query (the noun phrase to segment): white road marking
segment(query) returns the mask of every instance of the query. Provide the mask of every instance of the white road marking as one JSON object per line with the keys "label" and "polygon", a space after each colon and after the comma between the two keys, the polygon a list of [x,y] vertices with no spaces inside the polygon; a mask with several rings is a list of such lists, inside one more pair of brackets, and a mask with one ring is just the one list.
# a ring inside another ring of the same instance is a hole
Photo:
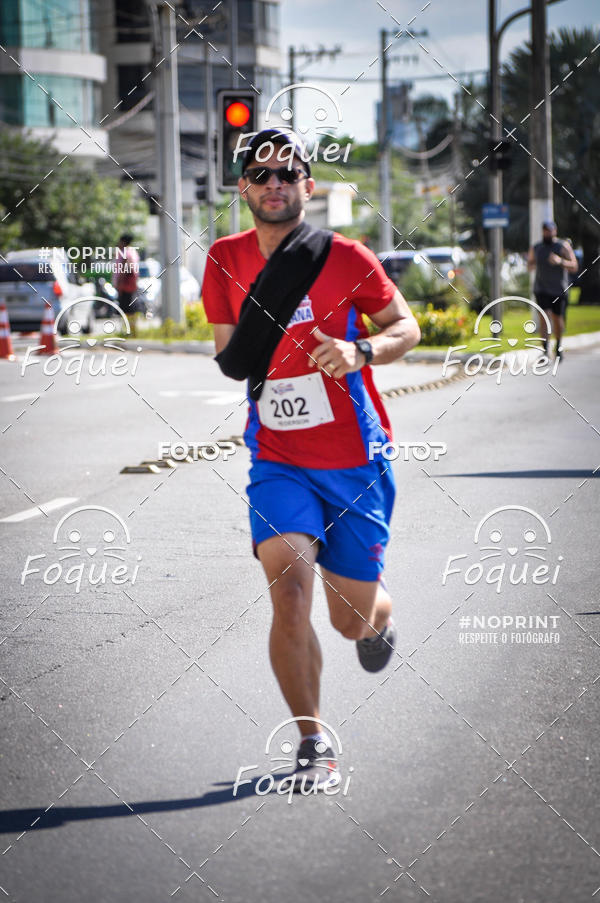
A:
{"label": "white road marking", "polygon": [[223,392],[217,397],[210,398],[206,400],[206,404],[211,405],[227,405],[240,404],[246,400],[246,396],[242,394],[233,392]]}
{"label": "white road marking", "polygon": [[57,498],[38,506],[21,511],[0,520],[0,523],[17,523],[40,515],[43,513],[48,513],[57,509],[78,501],[78,498]]}
{"label": "white road marking", "polygon": [[159,392],[160,396],[169,398],[186,397],[202,397],[206,399],[206,404],[215,405],[226,405],[235,403],[239,403],[244,400],[246,396],[237,392],[229,390],[220,391],[210,390],[192,389],[190,390],[163,390]]}
{"label": "white road marking", "polygon": [[30,400],[34,399],[38,397],[39,393],[27,393],[23,394],[12,395],[0,397],[0,401],[5,402],[13,402]]}
{"label": "white road marking", "polygon": [[87,390],[98,390],[111,389],[116,387],[121,384],[115,382],[105,383],[99,382],[92,385],[83,386],[81,387]]}

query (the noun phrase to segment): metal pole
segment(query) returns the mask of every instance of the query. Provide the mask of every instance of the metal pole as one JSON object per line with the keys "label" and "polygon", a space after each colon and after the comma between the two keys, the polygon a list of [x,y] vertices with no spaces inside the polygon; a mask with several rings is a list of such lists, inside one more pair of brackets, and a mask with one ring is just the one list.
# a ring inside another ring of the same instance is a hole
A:
{"label": "metal pole", "polygon": [[162,316],[180,322],[182,318],[179,271],[181,260],[180,230],[182,218],[179,123],[177,60],[176,52],[171,52],[176,45],[176,30],[175,13],[171,5],[159,5],[158,10],[161,55],[165,60],[156,70],[156,95],[158,103],[158,137],[157,148],[161,178],[161,209],[160,220],[162,277]]}
{"label": "metal pole", "polygon": [[[230,58],[232,70],[232,87],[236,88],[239,84],[238,65],[238,9],[237,0],[229,0],[230,18]],[[239,195],[233,194],[230,210],[230,233],[232,234],[240,232],[240,206]]]}
{"label": "metal pole", "polygon": [[391,205],[390,144],[389,125],[389,109],[387,79],[387,70],[388,60],[386,52],[386,44],[387,32],[383,28],[380,33],[381,87],[380,146],[380,213],[382,217],[380,231],[380,252],[389,251],[394,247],[392,226]]}
{"label": "metal pole", "polygon": [[[288,50],[289,66],[289,84],[295,84],[295,50],[294,46],[289,46]],[[295,127],[294,123],[295,119],[294,106],[294,93],[293,90],[290,94],[290,107],[292,114],[291,119],[289,120],[291,129],[293,131]]]}
{"label": "metal pole", "polygon": [[530,155],[530,183],[529,224],[530,246],[540,240],[542,223],[553,218],[553,186],[550,174],[552,168],[551,127],[551,104],[549,96],[550,85],[549,66],[549,49],[546,31],[546,3],[542,0],[532,0],[531,13],[531,111],[529,133]]}
{"label": "metal pole", "polygon": [[[490,106],[492,122],[491,129],[491,140],[495,146],[502,138],[502,113],[499,62],[499,35],[497,31],[496,0],[489,0],[489,16],[488,20],[489,38],[489,76]],[[503,251],[503,228],[498,226],[490,229],[490,252],[491,300],[502,298],[502,289],[501,270]],[[489,194],[490,202],[494,204],[501,204],[503,194],[502,187],[502,172],[497,168],[493,168],[490,160],[490,171]],[[494,305],[493,312],[494,318],[502,322],[503,312],[502,302]]]}
{"label": "metal pole", "polygon": [[206,186],[206,192],[208,223],[208,233],[209,247],[216,239],[215,221],[215,168],[212,123],[212,107],[214,101],[212,79],[212,70],[209,58],[209,50],[208,41],[204,41],[205,85],[206,144],[206,159],[207,163]]}

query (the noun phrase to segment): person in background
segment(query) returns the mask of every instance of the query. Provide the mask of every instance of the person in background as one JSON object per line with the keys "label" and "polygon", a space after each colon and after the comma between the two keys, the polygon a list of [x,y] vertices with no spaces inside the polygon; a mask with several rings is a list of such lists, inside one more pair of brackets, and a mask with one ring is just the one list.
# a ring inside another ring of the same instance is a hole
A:
{"label": "person in background", "polygon": [[139,256],[135,247],[131,247],[133,236],[127,232],[120,236],[118,247],[120,251],[114,263],[115,271],[114,285],[118,293],[118,302],[119,306],[126,316],[129,322],[132,336],[136,336],[136,314],[143,310],[143,302],[137,297],[139,266]]}
{"label": "person in background", "polygon": [[[537,304],[549,315],[556,341],[556,356],[562,360],[562,351],[561,342],[565,327],[565,317],[568,300],[568,273],[577,273],[578,263],[572,248],[568,242],[557,240],[557,224],[552,221],[544,221],[542,229],[542,240],[530,248],[528,256],[528,270],[535,271],[534,292]],[[549,353],[549,339],[546,320],[540,317],[540,333],[544,343],[545,355]]]}

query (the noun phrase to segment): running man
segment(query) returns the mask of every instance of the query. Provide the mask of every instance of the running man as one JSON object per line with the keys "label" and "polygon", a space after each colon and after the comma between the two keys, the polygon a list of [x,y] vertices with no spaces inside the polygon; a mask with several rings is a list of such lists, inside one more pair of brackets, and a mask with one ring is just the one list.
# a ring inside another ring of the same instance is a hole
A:
{"label": "running man", "polygon": [[[369,455],[370,444],[390,441],[390,423],[373,381],[370,364],[379,366],[397,360],[420,341],[420,330],[407,304],[371,250],[339,234],[325,233],[331,245],[321,270],[279,332],[276,346],[258,390],[249,379],[249,414],[244,437],[252,458],[248,491],[254,555],[260,560],[270,587],[273,611],[269,648],[272,666],[283,694],[301,732],[297,772],[321,785],[320,761],[339,776],[331,741],[320,725],[319,688],[322,663],[320,645],[310,620],[314,580],[318,563],[333,626],[356,645],[360,662],[367,671],[379,671],[388,663],[395,645],[395,629],[390,615],[392,603],[382,578],[395,486],[389,462]],[[304,208],[316,186],[302,144],[291,134],[268,128],[254,137],[246,151],[238,190],[254,215],[255,229],[218,239],[209,250],[202,294],[208,319],[213,325],[219,362],[233,347],[243,302],[260,315],[259,329],[268,331],[273,321],[262,309],[267,293],[260,294],[258,276],[304,222]],[[273,274],[283,296],[294,273],[295,250],[284,267]],[[367,314],[381,331],[369,338],[361,314]],[[238,347],[243,350],[258,339],[250,333]]]}
{"label": "running man", "polygon": [[[553,331],[556,337],[556,357],[560,360],[562,356],[561,340],[564,332],[568,299],[568,272],[577,273],[578,263],[570,243],[558,240],[556,223],[552,221],[545,221],[542,227],[542,241],[530,248],[528,256],[528,270],[535,271],[534,292],[537,303],[545,312],[549,313]],[[550,339],[545,318],[540,316],[540,332],[544,345],[544,353],[548,356]]]}

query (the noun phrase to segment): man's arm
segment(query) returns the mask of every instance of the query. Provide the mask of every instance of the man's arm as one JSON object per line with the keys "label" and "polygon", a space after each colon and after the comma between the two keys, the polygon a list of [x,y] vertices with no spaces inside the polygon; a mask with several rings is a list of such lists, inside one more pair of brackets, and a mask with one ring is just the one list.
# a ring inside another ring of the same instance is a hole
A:
{"label": "man's arm", "polygon": [[377,334],[369,338],[373,348],[373,355],[372,365],[390,363],[400,358],[419,343],[422,334],[417,322],[401,292],[397,290],[391,302],[381,311],[376,314],[371,315],[370,319],[382,330]]}
{"label": "man's arm", "polygon": [[571,272],[577,272],[579,265],[571,245],[569,242],[565,241],[562,244],[562,254],[558,256],[560,261],[560,265]]}
{"label": "man's arm", "polygon": [[217,355],[222,350],[223,350],[228,343],[235,328],[234,324],[214,324],[214,338]]}
{"label": "man's arm", "polygon": [[527,266],[529,271],[532,271],[536,269],[536,262],[535,255],[533,247],[530,247],[529,249],[527,261]]}
{"label": "man's arm", "polygon": [[[378,334],[369,337],[373,350],[372,365],[387,364],[400,358],[420,341],[421,334],[417,322],[400,292],[397,290],[392,300],[383,310],[370,316],[373,322],[382,329]],[[309,366],[317,366],[335,378],[340,378],[347,373],[359,370],[365,365],[365,355],[359,351],[354,343],[329,337],[317,328],[313,334],[321,342],[310,355]]]}

